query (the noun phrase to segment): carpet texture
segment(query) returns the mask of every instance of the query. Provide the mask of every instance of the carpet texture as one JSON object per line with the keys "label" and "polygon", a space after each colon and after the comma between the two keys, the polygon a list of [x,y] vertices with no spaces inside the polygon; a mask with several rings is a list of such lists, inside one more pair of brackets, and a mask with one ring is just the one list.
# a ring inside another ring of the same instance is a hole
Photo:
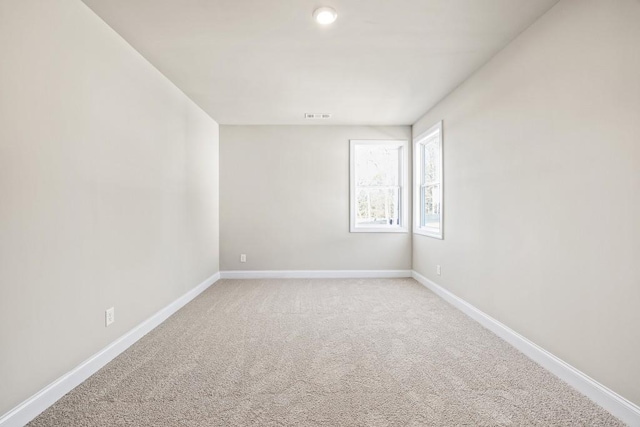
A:
{"label": "carpet texture", "polygon": [[221,280],[35,419],[29,426],[456,426],[538,425],[543,426],[619,426],[621,422],[412,279],[292,279],[284,280]]}

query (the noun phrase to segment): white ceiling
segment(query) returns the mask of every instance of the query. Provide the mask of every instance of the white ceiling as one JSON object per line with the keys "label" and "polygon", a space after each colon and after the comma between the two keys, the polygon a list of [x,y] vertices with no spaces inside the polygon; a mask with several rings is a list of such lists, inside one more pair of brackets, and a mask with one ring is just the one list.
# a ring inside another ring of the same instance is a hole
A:
{"label": "white ceiling", "polygon": [[[343,124],[386,125],[411,124],[559,0],[94,0],[83,1],[220,124]],[[332,25],[324,28],[311,19],[312,11],[323,4],[337,9],[339,19]],[[305,113],[332,113],[334,118],[324,121],[303,119]]]}

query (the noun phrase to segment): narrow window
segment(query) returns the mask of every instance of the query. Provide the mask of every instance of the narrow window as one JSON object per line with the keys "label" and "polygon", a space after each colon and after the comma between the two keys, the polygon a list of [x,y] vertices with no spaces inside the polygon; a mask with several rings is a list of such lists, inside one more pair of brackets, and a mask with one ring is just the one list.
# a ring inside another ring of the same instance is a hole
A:
{"label": "narrow window", "polygon": [[414,219],[414,233],[442,239],[443,235],[443,156],[442,121],[414,139],[414,155],[415,159],[414,178],[414,186],[415,190],[414,201],[415,210]]}
{"label": "narrow window", "polygon": [[387,140],[350,140],[350,232],[408,232],[408,190],[407,185],[408,145],[407,141]]}

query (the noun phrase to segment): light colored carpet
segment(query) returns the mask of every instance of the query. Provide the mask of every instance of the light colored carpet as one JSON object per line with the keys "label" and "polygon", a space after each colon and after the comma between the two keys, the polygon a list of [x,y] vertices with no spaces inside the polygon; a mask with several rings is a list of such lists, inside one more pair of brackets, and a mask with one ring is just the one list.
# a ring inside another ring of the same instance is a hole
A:
{"label": "light colored carpet", "polygon": [[411,279],[291,279],[287,280],[224,280],[220,281],[34,420],[30,426],[427,426],[550,425],[617,426],[621,422]]}

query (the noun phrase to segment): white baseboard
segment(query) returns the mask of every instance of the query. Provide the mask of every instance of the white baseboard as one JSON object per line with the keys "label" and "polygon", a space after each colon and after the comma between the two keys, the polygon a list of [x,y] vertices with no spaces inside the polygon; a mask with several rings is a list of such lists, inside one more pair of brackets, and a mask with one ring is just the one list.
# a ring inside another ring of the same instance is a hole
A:
{"label": "white baseboard", "polygon": [[25,425],[67,393],[84,381],[181,308],[221,278],[220,273],[216,273],[188,292],[144,321],[97,353],[90,357],[75,368],[44,388],[34,395],[5,414],[0,419],[0,427],[20,427]]}
{"label": "white baseboard", "polygon": [[265,270],[261,271],[255,270],[245,270],[241,271],[221,271],[221,279],[258,279],[273,278],[277,279],[286,278],[405,278],[412,277],[412,270],[283,270],[279,271],[275,270]]}
{"label": "white baseboard", "polygon": [[621,420],[631,426],[640,426],[640,407],[629,401],[529,340],[449,291],[413,270],[413,278],[452,305],[510,344],[531,359],[564,381]]}

